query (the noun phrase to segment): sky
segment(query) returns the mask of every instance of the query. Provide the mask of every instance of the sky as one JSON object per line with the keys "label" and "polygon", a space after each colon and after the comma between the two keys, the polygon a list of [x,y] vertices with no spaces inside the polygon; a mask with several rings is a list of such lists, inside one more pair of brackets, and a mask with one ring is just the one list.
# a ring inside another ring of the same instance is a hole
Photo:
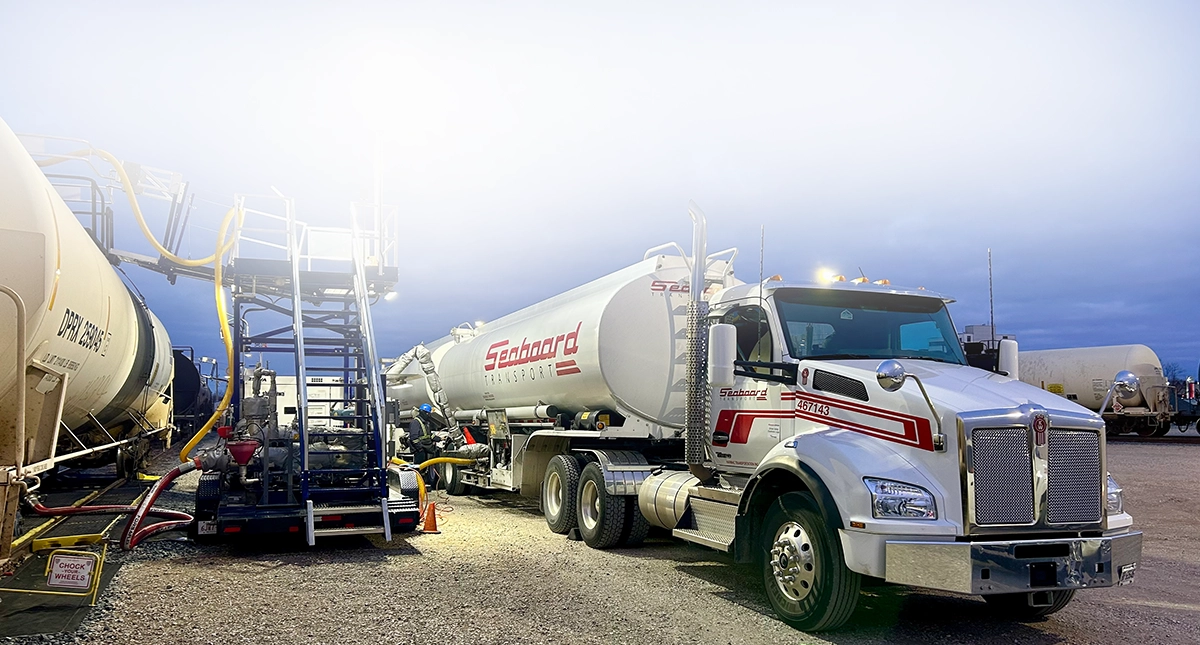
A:
{"label": "sky", "polygon": [[[379,348],[387,356],[441,336],[460,322],[493,319],[640,260],[645,249],[671,240],[690,245],[689,199],[709,215],[709,249],[740,247],[737,274],[757,281],[761,227],[764,274],[809,282],[821,268],[935,290],[958,298],[950,310],[958,327],[988,322],[988,248],[993,254],[996,325],[1027,349],[1142,343],[1193,375],[1198,363],[1200,160],[1200,6],[1193,2],[820,3],[792,2],[473,3],[135,2],[80,3],[0,1],[0,117],[15,131],[83,138],[123,159],[182,173],[200,204],[182,250],[197,257],[210,253],[217,221],[236,195],[280,192],[295,199],[298,218],[319,225],[345,224],[351,201],[371,199],[377,168],[384,202],[399,210],[402,249],[398,298],[375,306]],[[177,342],[217,356],[220,347],[210,286],[129,268],[129,274]],[[118,210],[117,246],[147,252],[127,211]],[[165,209],[147,208],[160,229]]]}

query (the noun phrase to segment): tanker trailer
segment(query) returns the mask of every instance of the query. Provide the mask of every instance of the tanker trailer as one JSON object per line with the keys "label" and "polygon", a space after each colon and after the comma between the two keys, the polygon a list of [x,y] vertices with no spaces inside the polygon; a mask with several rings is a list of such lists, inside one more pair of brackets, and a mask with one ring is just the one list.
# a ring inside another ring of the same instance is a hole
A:
{"label": "tanker trailer", "polygon": [[[952,300],[926,290],[858,281],[816,285],[786,283],[777,277],[745,285],[733,277],[731,263],[706,254],[703,215],[692,205],[696,233],[691,257],[647,253],[642,262],[516,313],[466,330],[404,355],[388,371],[392,387],[405,384],[438,407],[450,425],[444,434],[442,459],[455,458],[443,476],[452,495],[470,485],[537,497],[550,530],[577,536],[593,549],[637,545],[653,524],[674,537],[728,553],[734,561],[758,567],[768,600],[780,619],[802,630],[828,630],[841,625],[853,615],[863,577],[981,597],[998,612],[1024,620],[1063,609],[1077,591],[1132,581],[1141,552],[1141,537],[1123,509],[1122,490],[1106,472],[1104,421],[1094,412],[1017,379],[968,366],[946,306]],[[1127,398],[1136,388],[1136,377],[1127,373],[1111,386]]]}
{"label": "tanker trailer", "polygon": [[[451,334],[399,358],[386,372],[389,400],[400,405],[401,415],[422,403],[433,403],[446,421],[470,425],[486,421],[486,410],[505,409],[513,419],[501,425],[532,429],[555,424],[580,433],[580,440],[611,426],[607,436],[680,442],[685,412],[684,392],[686,340],[683,336],[686,322],[677,300],[690,292],[688,260],[681,256],[648,254],[641,262],[517,312],[472,328],[455,328]],[[496,443],[499,467],[487,472],[465,470],[450,464],[443,466],[445,478],[456,492],[468,485],[509,490],[521,489],[508,466],[511,454],[524,450],[525,434],[497,429],[505,437]],[[706,283],[708,293],[739,283],[732,275],[733,248],[715,255],[709,262]]]}
{"label": "tanker trailer", "polygon": [[[1167,381],[1163,375],[1160,360],[1150,348],[1143,344],[1024,351],[1019,352],[1019,375],[1022,381],[1062,396],[1102,415],[1109,434],[1135,432],[1142,436],[1163,436],[1169,431],[1174,412],[1171,407]],[[1138,377],[1140,388],[1127,396],[1115,396],[1113,405],[1104,410],[1100,408],[1116,374],[1123,370],[1129,371]]]}
{"label": "tanker trailer", "polygon": [[134,438],[169,425],[172,403],[167,393],[173,372],[171,344],[164,327],[142,301],[131,292],[7,125],[0,121],[0,286],[0,323],[5,331],[0,334],[0,491],[5,492],[0,539],[0,558],[11,534],[19,488],[14,480],[44,472],[63,460],[110,458],[119,443],[119,468],[131,472],[139,456]]}

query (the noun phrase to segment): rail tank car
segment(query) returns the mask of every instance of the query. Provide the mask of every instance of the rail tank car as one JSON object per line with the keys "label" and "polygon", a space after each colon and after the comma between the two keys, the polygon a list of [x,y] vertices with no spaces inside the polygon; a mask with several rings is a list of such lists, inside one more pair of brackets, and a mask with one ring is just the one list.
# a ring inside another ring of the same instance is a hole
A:
{"label": "rail tank car", "polygon": [[1150,348],[1143,344],[1026,351],[1019,351],[1019,374],[1022,381],[1062,395],[1093,411],[1098,411],[1116,373],[1125,369],[1133,373],[1139,378],[1140,389],[1128,397],[1117,397],[1117,401],[1124,407],[1144,407],[1156,398],[1157,390],[1166,386],[1160,360]]}
{"label": "rail tank car", "polygon": [[[427,346],[452,411],[510,408],[550,405],[562,412],[608,411],[668,428],[682,428],[684,419],[686,305],[689,291],[689,268],[681,256],[657,255],[577,288],[472,329],[458,331]],[[389,373],[389,397],[405,407],[434,399],[420,367],[415,361]],[[705,287],[711,291],[735,284],[728,261],[710,260]],[[664,392],[663,383],[676,385]]]}
{"label": "rail tank car", "polygon": [[[58,457],[81,448],[75,437],[92,446],[131,435],[145,427],[164,428],[170,421],[171,407],[168,389],[173,373],[171,343],[162,323],[124,284],[105,255],[76,218],[7,125],[0,121],[0,282],[18,293],[25,307],[26,346],[17,348],[14,301],[0,293],[0,394],[0,469],[15,462],[17,387],[25,386],[30,406],[37,407],[39,398],[62,382],[61,425],[75,433],[59,432],[60,425],[53,420],[57,400],[26,421],[22,462],[32,470],[48,467],[54,461],[56,443]],[[26,365],[25,379],[18,379],[17,353]]]}

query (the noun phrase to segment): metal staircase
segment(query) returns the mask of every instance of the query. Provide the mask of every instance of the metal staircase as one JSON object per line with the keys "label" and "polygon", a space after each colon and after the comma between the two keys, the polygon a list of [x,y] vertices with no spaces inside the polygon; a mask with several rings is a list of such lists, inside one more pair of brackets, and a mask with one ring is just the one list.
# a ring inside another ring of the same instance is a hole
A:
{"label": "metal staircase", "polygon": [[[287,448],[289,460],[299,460],[299,469],[288,467],[287,494],[259,502],[301,508],[308,544],[325,535],[380,534],[391,540],[383,410],[385,402],[369,302],[395,281],[393,266],[390,274],[375,261],[369,266],[365,257],[374,248],[371,237],[360,232],[355,214],[350,229],[314,228],[295,222],[289,200],[287,207],[285,244],[285,260],[236,257],[233,267],[234,321],[245,321],[245,313],[262,310],[275,313],[276,323],[286,319],[291,323],[251,335],[240,323],[235,331],[235,373],[243,373],[243,357],[267,353],[292,354],[296,380],[294,435],[273,448]],[[341,238],[349,244],[334,244],[343,253],[316,255],[311,251],[318,236]],[[310,386],[316,382],[333,383],[318,396],[309,398]],[[241,400],[243,384],[239,382],[233,400]]]}

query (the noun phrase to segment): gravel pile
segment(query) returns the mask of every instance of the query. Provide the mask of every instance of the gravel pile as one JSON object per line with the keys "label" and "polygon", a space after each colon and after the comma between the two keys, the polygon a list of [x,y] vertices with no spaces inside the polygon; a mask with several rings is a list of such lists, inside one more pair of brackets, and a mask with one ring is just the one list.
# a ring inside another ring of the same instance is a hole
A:
{"label": "gravel pile", "polygon": [[1181,481],[1200,455],[1200,446],[1149,446],[1121,444],[1108,447],[1113,470],[1130,491],[1128,503],[1147,535],[1147,556],[1133,586],[1082,593],[1063,611],[1043,622],[1013,623],[995,619],[978,599],[886,586],[868,587],[848,628],[822,639],[792,630],[771,615],[756,569],[735,565],[719,553],[656,536],[639,549],[597,551],[549,532],[535,505],[512,494],[440,499],[442,535],[399,535],[390,544],[359,538],[307,547],[276,545],[202,547],[183,542],[153,542],[120,557],[125,566],[78,633],[3,641],[4,645],[28,642],[71,643],[485,643],[839,643],[1107,643],[1111,642],[1194,643],[1200,628],[1200,608],[1193,594],[1200,569],[1200,555],[1173,545],[1192,540],[1200,521],[1166,500],[1190,488]]}

